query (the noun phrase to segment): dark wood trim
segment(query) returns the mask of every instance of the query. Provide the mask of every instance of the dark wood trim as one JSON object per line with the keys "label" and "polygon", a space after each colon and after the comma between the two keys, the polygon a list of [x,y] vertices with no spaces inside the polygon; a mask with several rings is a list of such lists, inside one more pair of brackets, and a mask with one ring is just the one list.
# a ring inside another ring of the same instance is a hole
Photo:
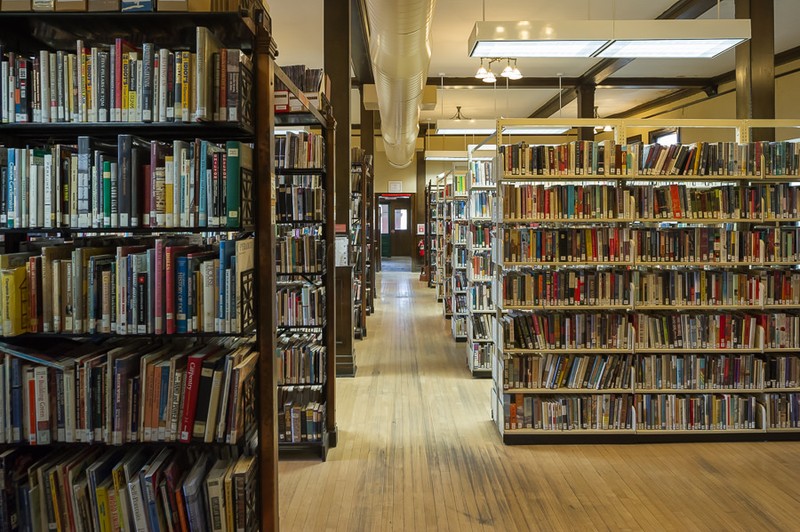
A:
{"label": "dark wood trim", "polygon": [[[775,115],[775,65],[774,42],[774,0],[735,0],[735,18],[751,19],[751,39],[736,47],[736,118],[774,119]],[[751,132],[751,139],[757,141],[771,141],[775,139],[775,128],[754,128]]]}
{"label": "dark wood trim", "polygon": [[273,151],[274,143],[274,45],[271,35],[271,22],[268,13],[262,13],[263,19],[257,28],[254,63],[256,82],[255,111],[259,132],[256,136],[254,165],[256,177],[254,184],[257,201],[255,207],[255,245],[256,249],[255,266],[257,271],[255,300],[257,312],[256,330],[259,353],[258,374],[258,397],[257,420],[259,447],[260,522],[262,530],[279,530],[278,461],[278,392],[274,357],[276,326],[276,294],[274,224],[273,187],[269,185],[273,173],[274,161]]}
{"label": "dark wood trim", "polygon": [[329,166],[328,171],[333,173],[335,185],[329,192],[333,192],[338,199],[335,203],[335,223],[346,225],[348,234],[350,229],[350,199],[351,195],[350,162],[350,124],[351,112],[350,87],[351,0],[325,0],[324,5],[324,70],[331,80],[331,94],[330,99],[333,109],[333,117],[336,123],[335,143],[328,144],[329,147],[334,146],[336,151],[335,166]]}
{"label": "dark wood trim", "polygon": [[[582,85],[578,87],[577,101],[578,109],[577,114],[578,118],[593,118],[595,105],[595,85]],[[577,129],[578,136],[578,140],[594,140],[595,135],[593,127],[582,127]]]}
{"label": "dark wood trim", "polygon": [[368,84],[374,83],[371,60],[369,50],[369,35],[368,22],[366,12],[366,7],[363,0],[351,0],[351,33],[350,37],[351,47],[351,59],[354,76],[357,85]]}

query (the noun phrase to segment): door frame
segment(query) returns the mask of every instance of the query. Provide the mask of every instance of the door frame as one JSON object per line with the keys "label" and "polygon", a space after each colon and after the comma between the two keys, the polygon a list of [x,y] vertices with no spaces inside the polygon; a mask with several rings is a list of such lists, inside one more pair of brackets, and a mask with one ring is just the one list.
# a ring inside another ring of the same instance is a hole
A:
{"label": "door frame", "polygon": [[[416,249],[416,223],[417,218],[415,197],[415,193],[400,193],[376,192],[374,205],[379,206],[382,198],[408,198],[409,204],[409,231],[411,236],[407,256],[411,257],[412,261],[412,265],[416,263],[415,253]],[[376,219],[376,235],[380,235],[380,209],[379,207],[374,210],[379,219]],[[376,254],[380,255],[383,250],[376,250]],[[380,236],[377,241],[380,242]]]}

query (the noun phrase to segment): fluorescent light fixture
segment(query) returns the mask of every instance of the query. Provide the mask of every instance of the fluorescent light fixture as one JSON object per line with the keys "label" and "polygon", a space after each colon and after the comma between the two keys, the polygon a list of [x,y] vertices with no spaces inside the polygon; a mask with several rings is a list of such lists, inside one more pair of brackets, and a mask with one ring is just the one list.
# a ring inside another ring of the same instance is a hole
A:
{"label": "fluorescent light fixture", "polygon": [[621,20],[614,23],[614,41],[598,53],[597,57],[612,58],[712,58],[751,38],[750,21],[746,19],[718,19],[702,20]]}
{"label": "fluorescent light fixture", "polygon": [[[489,135],[497,132],[496,121],[491,119],[453,120],[441,119],[437,121],[436,135]],[[503,132],[504,135],[558,135],[566,132],[571,128],[567,127],[531,127],[525,126],[517,127],[509,126]]]}
{"label": "fluorescent light fixture", "polygon": [[494,144],[483,144],[479,148],[477,144],[468,144],[467,148],[468,152],[495,152],[498,147]]}
{"label": "fluorescent light fixture", "polygon": [[692,19],[686,20],[574,20],[476,22],[468,41],[468,54],[472,57],[539,57],[577,57],[632,58],[712,58],[749,39],[751,34],[750,19]]}
{"label": "fluorescent light fixture", "polygon": [[468,155],[466,151],[425,150],[425,161],[468,161]]}
{"label": "fluorescent light fixture", "polygon": [[590,57],[608,42],[612,33],[612,21],[598,20],[562,20],[560,21],[524,21],[476,22],[468,41],[468,54],[472,57]]}

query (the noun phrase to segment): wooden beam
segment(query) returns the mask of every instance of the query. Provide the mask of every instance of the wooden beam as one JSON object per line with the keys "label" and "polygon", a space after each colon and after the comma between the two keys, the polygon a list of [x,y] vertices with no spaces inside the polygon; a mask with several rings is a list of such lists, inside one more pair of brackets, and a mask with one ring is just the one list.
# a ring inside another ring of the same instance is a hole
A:
{"label": "wooden beam", "polygon": [[[752,118],[763,119],[775,119],[775,65],[774,42],[774,0],[735,0],[735,16],[739,19],[751,19],[751,39],[736,47],[736,116],[740,119]],[[771,141],[775,139],[774,128],[754,128],[750,135],[753,141]]]}
{"label": "wooden beam", "polygon": [[374,83],[371,60],[369,50],[369,35],[368,24],[366,16],[366,7],[363,0],[351,0],[351,59],[353,72],[357,85],[368,84]]}
{"label": "wooden beam", "polygon": [[330,98],[336,123],[335,146],[335,167],[328,167],[328,173],[333,172],[335,183],[335,220],[337,224],[345,224],[349,233],[350,223],[350,201],[351,197],[350,182],[350,89],[350,48],[351,0],[325,0],[324,5],[324,71],[330,76],[332,89]]}
{"label": "wooden beam", "polygon": [[[704,13],[716,4],[716,0],[680,0],[656,17],[657,20],[676,19],[689,19],[696,18]],[[588,83],[596,86],[601,84],[612,75],[631,62],[634,59],[624,58],[619,59],[603,59],[581,76],[579,86]],[[559,110],[562,106],[570,103],[577,97],[577,93],[572,87],[564,90],[533,112],[529,118],[540,118],[549,117]]]}
{"label": "wooden beam", "polygon": [[[592,85],[583,85],[578,88],[577,97],[578,111],[577,118],[593,118],[595,105],[595,87]],[[582,127],[578,129],[578,140],[594,140],[594,127]]]}

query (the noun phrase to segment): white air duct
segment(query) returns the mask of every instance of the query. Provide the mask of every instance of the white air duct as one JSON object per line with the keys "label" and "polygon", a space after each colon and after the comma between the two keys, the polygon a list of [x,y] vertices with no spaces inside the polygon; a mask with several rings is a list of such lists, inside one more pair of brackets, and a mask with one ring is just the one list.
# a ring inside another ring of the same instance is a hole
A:
{"label": "white air duct", "polygon": [[427,77],[430,58],[429,36],[435,0],[366,0],[370,30],[370,51],[381,119],[381,132],[390,165],[400,168],[408,166],[413,159],[419,128],[420,105]]}

